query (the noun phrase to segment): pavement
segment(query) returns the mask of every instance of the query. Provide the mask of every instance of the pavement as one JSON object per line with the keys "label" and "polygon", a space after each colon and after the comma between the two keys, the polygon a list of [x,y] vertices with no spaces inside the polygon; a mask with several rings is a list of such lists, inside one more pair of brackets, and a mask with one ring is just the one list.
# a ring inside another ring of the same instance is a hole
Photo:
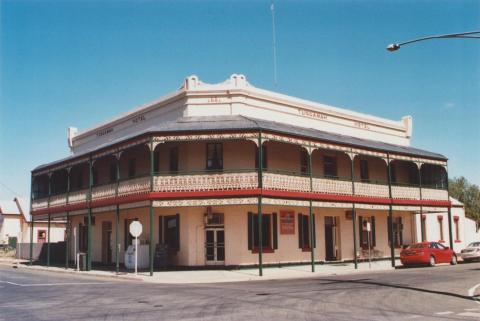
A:
{"label": "pavement", "polygon": [[[53,266],[49,267],[38,265],[29,266],[27,260],[14,260],[16,259],[4,260],[0,260],[0,265],[14,266],[20,268],[57,272],[58,273],[72,273],[80,275],[84,275],[106,277],[113,277],[121,279],[130,279],[141,280],[148,283],[171,284],[212,283],[238,282],[249,281],[274,280],[308,278],[323,276],[342,275],[360,273],[368,271],[372,272],[393,270],[390,260],[375,261],[370,264],[367,262],[358,263],[358,269],[355,269],[353,263],[341,263],[319,264],[315,265],[315,272],[311,272],[311,265],[297,265],[278,267],[265,267],[263,270],[263,276],[259,276],[258,268],[246,268],[230,270],[198,270],[176,271],[168,271],[154,272],[154,276],[150,276],[149,272],[140,272],[136,275],[130,271],[117,274],[113,271],[96,270],[86,271],[77,271],[74,269],[68,269]],[[397,261],[397,266],[401,266],[400,261]]]}
{"label": "pavement", "polygon": [[144,321],[157,320],[231,320],[366,320],[480,320],[480,263],[470,263],[455,266],[445,265],[429,268],[414,268],[379,271],[363,271],[351,274],[323,276],[318,275],[304,278],[206,284],[157,284],[134,280],[80,274],[60,273],[35,269],[16,268],[6,265],[0,266],[0,321],[89,320],[123,321],[138,320]]}

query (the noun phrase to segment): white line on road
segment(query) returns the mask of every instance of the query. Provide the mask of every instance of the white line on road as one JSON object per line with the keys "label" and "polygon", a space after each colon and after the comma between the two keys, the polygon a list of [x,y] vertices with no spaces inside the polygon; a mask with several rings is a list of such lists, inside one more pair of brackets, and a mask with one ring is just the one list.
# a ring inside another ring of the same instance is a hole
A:
{"label": "white line on road", "polygon": [[480,287],[480,283],[479,283],[468,290],[468,295],[474,299],[479,305],[480,303],[480,299],[476,298],[475,296],[475,292],[478,287]]}
{"label": "white line on road", "polygon": [[100,285],[107,284],[109,283],[103,282],[88,282],[62,283],[53,283],[33,284],[20,284],[12,282],[6,281],[0,281],[0,282],[9,284],[17,286],[26,287],[45,286],[53,286],[72,285]]}
{"label": "white line on road", "polygon": [[471,317],[475,317],[480,319],[480,313],[468,312],[462,312],[464,313],[460,313],[457,315],[462,316]]}
{"label": "white line on road", "polygon": [[447,315],[455,313],[451,311],[445,311],[443,312],[438,312],[434,314],[441,315]]}
{"label": "white line on road", "polygon": [[466,308],[468,309],[463,309],[466,311],[480,311],[480,308]]}

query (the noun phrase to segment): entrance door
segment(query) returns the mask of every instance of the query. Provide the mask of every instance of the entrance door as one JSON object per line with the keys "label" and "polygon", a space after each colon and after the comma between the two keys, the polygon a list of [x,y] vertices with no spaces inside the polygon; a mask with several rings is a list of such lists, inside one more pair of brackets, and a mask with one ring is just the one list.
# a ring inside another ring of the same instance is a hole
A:
{"label": "entrance door", "polygon": [[109,221],[103,221],[102,224],[102,263],[106,264],[110,264],[112,261],[112,223]]}
{"label": "entrance door", "polygon": [[334,261],[339,259],[337,253],[337,218],[332,216],[325,216],[325,223],[325,260],[328,261]]}
{"label": "entrance door", "polygon": [[207,228],[205,231],[205,256],[207,265],[223,265],[225,260],[225,251],[224,228]]}

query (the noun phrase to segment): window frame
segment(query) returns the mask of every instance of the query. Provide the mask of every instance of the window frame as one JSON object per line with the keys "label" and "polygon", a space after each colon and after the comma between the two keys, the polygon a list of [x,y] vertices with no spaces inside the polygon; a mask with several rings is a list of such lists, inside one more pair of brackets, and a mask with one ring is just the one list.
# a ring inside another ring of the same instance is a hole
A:
{"label": "window frame", "polygon": [[[329,155],[324,155],[323,160],[323,164],[324,176],[328,178],[338,178],[338,162],[337,157]],[[331,169],[333,174],[329,173]]]}
{"label": "window frame", "polygon": [[[206,170],[216,171],[222,171],[223,169],[223,143],[221,142],[212,142],[206,144]],[[211,156],[210,152],[210,147],[213,147],[212,154]]]}

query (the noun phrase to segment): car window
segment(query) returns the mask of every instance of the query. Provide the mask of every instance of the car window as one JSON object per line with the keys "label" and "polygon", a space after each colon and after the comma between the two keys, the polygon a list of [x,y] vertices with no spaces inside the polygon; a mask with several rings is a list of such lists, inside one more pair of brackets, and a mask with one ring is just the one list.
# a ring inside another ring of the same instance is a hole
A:
{"label": "car window", "polygon": [[436,243],[432,242],[431,244],[430,242],[430,248],[433,249],[437,249],[438,247],[437,248]]}
{"label": "car window", "polygon": [[471,243],[467,246],[470,247],[480,247],[480,242],[474,242],[472,243]]}
{"label": "car window", "polygon": [[443,250],[447,248],[446,247],[439,243],[436,243],[436,245],[439,249]]}
{"label": "car window", "polygon": [[423,248],[427,247],[423,244],[419,243],[420,244],[412,244],[407,247],[409,249],[416,249]]}

